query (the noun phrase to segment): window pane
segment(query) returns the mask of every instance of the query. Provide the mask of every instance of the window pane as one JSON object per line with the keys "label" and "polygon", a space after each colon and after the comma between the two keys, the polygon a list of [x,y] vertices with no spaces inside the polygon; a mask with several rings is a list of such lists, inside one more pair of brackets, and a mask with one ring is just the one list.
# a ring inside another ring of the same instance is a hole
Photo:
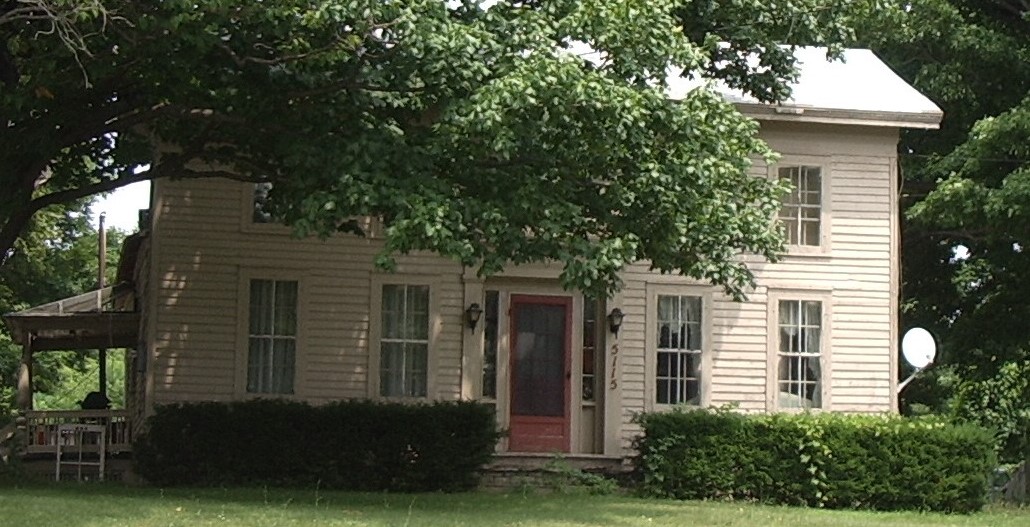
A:
{"label": "window pane", "polygon": [[297,282],[293,281],[279,281],[275,283],[275,318],[273,324],[273,330],[275,335],[287,335],[291,336],[296,335],[296,330]]}
{"label": "window pane", "polygon": [[422,397],[426,396],[427,388],[427,344],[407,343],[405,346],[405,390],[404,395],[415,397]]}
{"label": "window pane", "polygon": [[251,337],[249,341],[248,364],[247,391],[253,393],[263,392],[265,383],[261,373],[269,371],[270,339]]}
{"label": "window pane", "polygon": [[403,343],[395,342],[384,342],[381,346],[380,369],[380,393],[384,396],[399,396],[403,395],[403,370],[404,358]]}
{"label": "window pane", "polygon": [[403,286],[389,285],[384,285],[382,289],[382,334],[384,338],[403,338],[401,327],[401,316],[403,311],[404,299],[404,291]]}
{"label": "window pane", "polygon": [[267,183],[258,183],[253,186],[253,206],[252,223],[268,223],[272,222],[272,218],[271,213],[267,211],[268,205],[268,196],[273,184]]}
{"label": "window pane", "polygon": [[273,341],[272,358],[272,375],[270,391],[277,393],[292,394],[294,390],[293,386],[295,371],[295,339],[284,339],[280,338]]}
{"label": "window pane", "polygon": [[406,325],[405,330],[405,338],[415,340],[428,340],[429,322],[429,288],[426,286],[407,286],[407,291],[405,308],[407,311],[405,318]]}
{"label": "window pane", "polygon": [[269,335],[272,331],[272,307],[274,282],[267,280],[251,280],[250,285],[250,334],[255,335]]}
{"label": "window pane", "polygon": [[821,192],[821,170],[819,167],[807,166],[803,168],[803,175],[805,190],[815,192]]}
{"label": "window pane", "polygon": [[672,374],[672,362],[671,362],[673,354],[669,353],[659,352],[657,358],[657,375],[660,377],[670,377]]}

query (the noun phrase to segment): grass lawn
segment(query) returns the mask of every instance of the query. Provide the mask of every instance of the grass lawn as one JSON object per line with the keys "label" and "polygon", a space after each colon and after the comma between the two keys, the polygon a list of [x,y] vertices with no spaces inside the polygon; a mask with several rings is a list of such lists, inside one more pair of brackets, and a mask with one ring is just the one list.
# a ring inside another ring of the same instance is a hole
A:
{"label": "grass lawn", "polygon": [[89,483],[16,486],[0,485],[0,524],[5,527],[212,526],[518,526],[570,527],[575,526],[784,526],[803,525],[807,527],[892,526],[948,526],[1030,527],[1030,508],[996,508],[974,515],[832,511],[726,503],[661,501],[622,497],[528,493],[416,494],[370,494],[301,490],[265,489],[163,489]]}

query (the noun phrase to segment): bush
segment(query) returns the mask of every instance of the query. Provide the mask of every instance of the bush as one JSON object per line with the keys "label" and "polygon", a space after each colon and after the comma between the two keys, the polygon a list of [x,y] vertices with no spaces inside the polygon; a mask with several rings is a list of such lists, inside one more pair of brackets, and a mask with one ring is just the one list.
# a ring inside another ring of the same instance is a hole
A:
{"label": "bush", "polygon": [[148,420],[143,435],[135,442],[133,459],[137,473],[150,483],[162,485],[311,485],[352,490],[451,491],[467,489],[477,485],[478,469],[490,459],[499,436],[492,408],[478,403],[462,402],[413,405],[359,401],[338,402],[322,406],[279,400],[255,400],[225,403],[210,402],[160,406]]}
{"label": "bush", "polygon": [[645,493],[681,499],[740,499],[782,504],[886,510],[910,509],[955,512],[979,511],[988,497],[988,477],[996,462],[991,434],[978,426],[947,424],[942,421],[885,416],[819,414],[747,416],[723,410],[707,411],[679,411],[641,415],[644,434],[637,444]]}

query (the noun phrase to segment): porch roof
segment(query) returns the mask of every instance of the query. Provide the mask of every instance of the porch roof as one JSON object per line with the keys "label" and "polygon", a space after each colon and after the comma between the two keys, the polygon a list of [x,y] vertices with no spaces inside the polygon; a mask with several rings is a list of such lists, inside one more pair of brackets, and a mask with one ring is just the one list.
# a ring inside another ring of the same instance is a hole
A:
{"label": "porch roof", "polygon": [[123,283],[99,289],[13,313],[6,314],[2,317],[10,329],[14,341],[34,351],[134,347],[138,339],[139,313],[125,308],[134,309],[134,292],[131,283]]}

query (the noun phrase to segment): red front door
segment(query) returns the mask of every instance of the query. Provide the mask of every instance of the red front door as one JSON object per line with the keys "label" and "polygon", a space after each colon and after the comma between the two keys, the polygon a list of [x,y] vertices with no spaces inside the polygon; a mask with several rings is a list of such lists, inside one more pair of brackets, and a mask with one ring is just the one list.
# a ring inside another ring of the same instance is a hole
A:
{"label": "red front door", "polygon": [[511,404],[509,450],[515,452],[568,452],[570,448],[570,428],[569,424],[571,383],[571,323],[572,297],[513,295],[511,299],[511,366],[510,370]]}

